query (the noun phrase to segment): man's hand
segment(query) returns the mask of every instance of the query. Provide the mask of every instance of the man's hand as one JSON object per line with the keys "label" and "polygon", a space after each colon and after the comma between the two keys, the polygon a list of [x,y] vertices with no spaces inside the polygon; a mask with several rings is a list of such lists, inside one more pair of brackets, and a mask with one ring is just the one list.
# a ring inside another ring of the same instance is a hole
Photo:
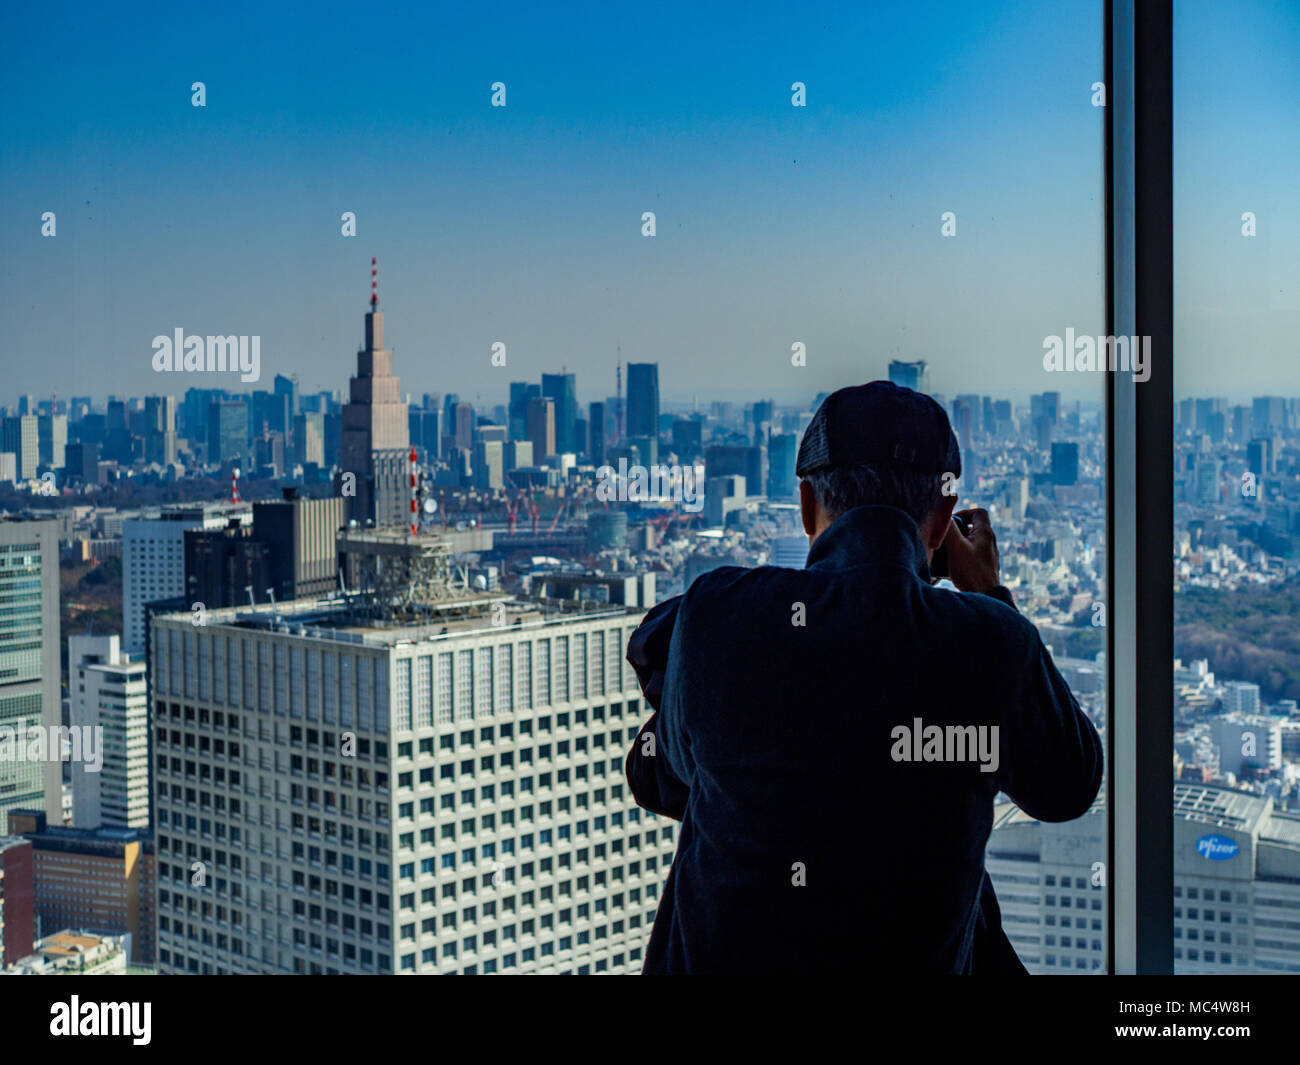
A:
{"label": "man's hand", "polygon": [[950,523],[944,542],[947,553],[949,579],[962,592],[985,592],[1000,584],[999,559],[995,536],[990,523],[987,511],[979,507],[958,512],[967,522],[971,530],[969,536],[963,535],[955,521]]}

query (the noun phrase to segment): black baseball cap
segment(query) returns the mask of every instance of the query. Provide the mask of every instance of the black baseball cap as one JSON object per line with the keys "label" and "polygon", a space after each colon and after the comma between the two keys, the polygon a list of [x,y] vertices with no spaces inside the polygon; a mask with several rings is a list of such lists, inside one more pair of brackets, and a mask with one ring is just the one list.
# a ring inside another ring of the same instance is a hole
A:
{"label": "black baseball cap", "polygon": [[813,417],[800,441],[795,472],[799,478],[826,468],[870,464],[906,468],[933,474],[951,473],[956,478],[961,472],[960,450],[945,411],[932,397],[887,381],[880,380],[837,390],[825,399]]}

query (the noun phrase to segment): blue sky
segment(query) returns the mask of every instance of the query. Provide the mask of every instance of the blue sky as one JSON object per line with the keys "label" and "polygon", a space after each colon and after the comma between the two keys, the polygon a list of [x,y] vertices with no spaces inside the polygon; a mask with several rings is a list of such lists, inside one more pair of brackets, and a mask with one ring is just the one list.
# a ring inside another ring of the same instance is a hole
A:
{"label": "blue sky", "polygon": [[[305,389],[344,388],[359,346],[371,255],[379,257],[381,303],[403,388],[503,401],[508,382],[567,367],[584,401],[613,394],[616,344],[627,361],[658,361],[664,398],[809,399],[819,391],[883,375],[888,358],[929,359],[934,389],[1018,395],[1055,388],[1081,399],[1101,397],[1101,381],[1042,372],[1042,337],[1065,330],[1102,331],[1102,114],[1088,99],[1101,73],[1101,2],[995,4],[667,5],[610,11],[606,5],[228,5],[196,9],[153,4],[91,13],[69,5],[10,7],[1,15],[0,260],[6,327],[5,394],[142,394],[216,383],[199,377],[160,379],[150,371],[151,337],[169,332],[260,334],[263,378],[297,372]],[[1198,174],[1180,208],[1191,265],[1180,265],[1180,284],[1221,294],[1179,348],[1216,351],[1241,302],[1284,274],[1295,279],[1295,92],[1282,79],[1297,57],[1297,15],[1252,18],[1238,5],[1226,55],[1187,32],[1182,45],[1205,75],[1192,80],[1204,116],[1178,128],[1216,141],[1187,156]],[[1248,374],[1233,372],[1233,387],[1277,391],[1277,359],[1294,334],[1295,295],[1282,292],[1253,321]],[[1245,62],[1255,33],[1268,41],[1271,59],[1232,105],[1213,84],[1215,63]],[[1255,203],[1269,236],[1233,243],[1201,214],[1238,215],[1237,201]],[[41,238],[40,215],[57,212],[58,237]],[[957,213],[957,237],[940,237],[941,212]],[[508,344],[508,367],[490,366],[491,343]],[[358,236],[340,235],[341,212],[356,211]],[[507,84],[507,108],[490,107],[492,82]],[[789,105],[795,80],[807,83],[807,108]],[[808,366],[790,366],[792,342],[807,344]],[[657,213],[657,236],[640,235],[642,211]],[[206,83],[207,107],[190,106],[192,82]]]}

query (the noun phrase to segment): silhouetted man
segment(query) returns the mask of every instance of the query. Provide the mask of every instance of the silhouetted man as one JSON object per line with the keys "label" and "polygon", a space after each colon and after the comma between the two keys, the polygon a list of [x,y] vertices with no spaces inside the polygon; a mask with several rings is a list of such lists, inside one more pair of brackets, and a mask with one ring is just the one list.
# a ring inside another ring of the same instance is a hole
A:
{"label": "silhouetted man", "polygon": [[[1018,612],[1000,579],[996,541],[985,510],[964,510],[969,536],[952,521],[961,454],[945,413],[930,397],[882,381],[836,391],[819,408],[801,442],[797,463],[803,524],[811,545],[805,569],[724,567],[704,574],[681,596],[652,610],[630,642],[628,656],[656,713],[642,729],[627,757],[627,778],[640,805],[681,820],[678,846],[647,949],[645,973],[809,973],[833,970],[934,973],[1024,972],[1004,934],[983,858],[999,790],[1036,819],[1064,822],[1088,811],[1103,774],[1100,739],[1047,654],[1034,626]],[[928,564],[942,544],[955,591],[934,587]]]}

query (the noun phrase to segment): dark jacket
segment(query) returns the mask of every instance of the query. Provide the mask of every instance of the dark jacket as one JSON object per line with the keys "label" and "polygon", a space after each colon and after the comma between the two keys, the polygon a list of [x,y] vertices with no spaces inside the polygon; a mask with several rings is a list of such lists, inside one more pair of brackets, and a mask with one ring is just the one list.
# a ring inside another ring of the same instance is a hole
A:
{"label": "dark jacket", "polygon": [[[984,861],[995,795],[1002,790],[1033,817],[1048,821],[1070,820],[1087,812],[1101,784],[1102,755],[1099,737],[1052,662],[1033,625],[1016,611],[1006,588],[976,596],[932,587],[916,524],[900,510],[872,505],[844,513],[814,544],[805,569],[727,567],[704,574],[682,596],[652,609],[630,643],[628,657],[655,712],[637,737],[625,763],[630,787],[641,806],[681,821],[677,852],[658,910],[644,965],[645,973],[815,972],[871,966],[885,972],[951,973],[1024,972],[1005,936]],[[926,734],[929,725],[968,739],[981,727],[998,764],[986,773],[972,748],[963,760],[899,760],[919,749],[900,739],[899,727]]]}

